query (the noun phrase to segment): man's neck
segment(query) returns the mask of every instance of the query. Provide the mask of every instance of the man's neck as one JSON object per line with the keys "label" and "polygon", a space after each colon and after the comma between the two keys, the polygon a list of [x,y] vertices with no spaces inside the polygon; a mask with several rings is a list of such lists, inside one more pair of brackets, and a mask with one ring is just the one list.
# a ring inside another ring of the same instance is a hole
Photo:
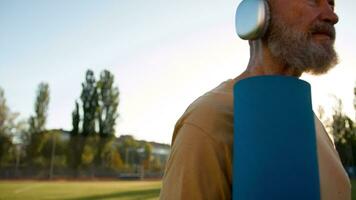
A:
{"label": "man's neck", "polygon": [[234,80],[239,80],[250,77],[254,76],[273,75],[292,76],[296,77],[300,77],[303,73],[298,70],[290,67],[280,62],[279,60],[272,56],[269,50],[264,43],[261,40],[250,42],[251,47],[250,48],[250,59],[247,67],[245,71]]}

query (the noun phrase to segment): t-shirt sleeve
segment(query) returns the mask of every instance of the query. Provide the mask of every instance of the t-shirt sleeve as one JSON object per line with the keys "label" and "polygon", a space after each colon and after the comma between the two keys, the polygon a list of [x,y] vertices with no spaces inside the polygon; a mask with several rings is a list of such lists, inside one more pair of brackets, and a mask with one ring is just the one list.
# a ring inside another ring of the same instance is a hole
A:
{"label": "t-shirt sleeve", "polygon": [[231,162],[229,162],[229,152],[227,152],[223,145],[217,143],[205,132],[200,128],[192,124],[184,124],[178,131],[173,143],[170,157],[168,161],[163,181],[160,197],[161,200],[188,200],[192,199],[197,200],[202,199],[206,200],[211,199],[231,199]]}

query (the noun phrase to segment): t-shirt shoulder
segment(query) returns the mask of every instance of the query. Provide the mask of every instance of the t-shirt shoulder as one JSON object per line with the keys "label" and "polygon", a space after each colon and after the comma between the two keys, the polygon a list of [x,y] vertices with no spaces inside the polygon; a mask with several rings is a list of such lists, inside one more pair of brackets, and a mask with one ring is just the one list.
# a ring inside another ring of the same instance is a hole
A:
{"label": "t-shirt shoulder", "polygon": [[201,129],[206,134],[210,137],[217,142],[227,143],[231,145],[233,134],[233,95],[232,88],[228,81],[226,81],[214,89],[208,92],[196,100],[190,105],[182,116],[178,121],[175,128],[176,133],[184,124],[188,124],[193,125]]}

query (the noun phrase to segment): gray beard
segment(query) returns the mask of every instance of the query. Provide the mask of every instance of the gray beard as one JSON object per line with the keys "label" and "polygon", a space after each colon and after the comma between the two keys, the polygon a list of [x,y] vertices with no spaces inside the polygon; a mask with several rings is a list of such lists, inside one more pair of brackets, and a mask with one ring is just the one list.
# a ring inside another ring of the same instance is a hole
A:
{"label": "gray beard", "polygon": [[335,30],[332,25],[317,23],[311,28],[314,30],[327,30],[331,33],[333,33],[333,42],[326,42],[319,44],[312,41],[312,34],[299,32],[288,26],[279,19],[272,19],[270,28],[266,35],[269,50],[270,50],[273,57],[280,61],[280,63],[288,67],[296,69],[301,72],[308,72],[312,74],[324,74],[338,63],[338,59],[337,54],[334,49]]}

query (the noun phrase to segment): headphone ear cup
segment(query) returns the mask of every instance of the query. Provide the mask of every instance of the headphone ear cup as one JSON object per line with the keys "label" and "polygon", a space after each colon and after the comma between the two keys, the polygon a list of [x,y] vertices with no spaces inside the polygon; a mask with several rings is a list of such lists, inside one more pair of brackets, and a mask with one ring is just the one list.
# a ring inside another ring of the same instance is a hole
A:
{"label": "headphone ear cup", "polygon": [[259,38],[261,38],[265,35],[268,30],[270,25],[271,17],[270,6],[267,0],[264,1],[265,5],[265,19],[264,26],[261,37]]}
{"label": "headphone ear cup", "polygon": [[267,30],[269,25],[270,15],[269,3],[265,0],[243,0],[238,7],[236,12],[235,19],[235,25],[236,31],[238,35],[241,39],[248,40],[254,40],[262,38]]}

